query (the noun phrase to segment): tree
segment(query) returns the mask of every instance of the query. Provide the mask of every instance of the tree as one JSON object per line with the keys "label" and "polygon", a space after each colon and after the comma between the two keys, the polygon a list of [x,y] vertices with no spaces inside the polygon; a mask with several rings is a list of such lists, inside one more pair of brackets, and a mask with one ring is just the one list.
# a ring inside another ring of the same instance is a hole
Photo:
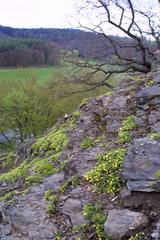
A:
{"label": "tree", "polygon": [[60,61],[60,51],[59,47],[55,44],[51,42],[45,41],[47,42],[38,39],[30,38],[26,39],[16,38],[4,38],[0,39],[0,67],[21,67],[32,66],[53,65],[58,65]]}
{"label": "tree", "polygon": [[12,139],[7,138],[7,133],[11,131],[15,137],[19,141],[23,141],[28,137],[40,135],[48,127],[52,126],[54,114],[52,108],[52,99],[48,95],[48,93],[46,93],[37,87],[35,79],[22,83],[20,87],[17,86],[17,89],[11,91],[1,99],[0,108],[0,134],[4,134],[3,135],[10,144]]}
{"label": "tree", "polygon": [[[113,74],[128,72],[136,72],[147,73],[151,70],[154,59],[154,52],[156,49],[160,49],[160,20],[159,13],[160,1],[158,0],[146,1],[140,5],[138,0],[84,0],[86,1],[81,1],[78,9],[82,22],[79,20],[79,26],[84,29],[90,31],[103,38],[107,43],[106,53],[104,51],[104,59],[95,63],[90,63],[78,60],[77,62],[70,58],[68,62],[76,63],[76,65],[87,69],[87,74],[80,82],[87,84],[89,89],[92,88],[106,85],[111,87],[108,81]],[[91,78],[99,72],[102,72],[103,78],[99,82],[91,81]],[[112,35],[118,34],[121,38],[121,39]],[[110,51],[110,55],[106,54],[109,47]],[[87,16],[85,21],[83,16]],[[80,81],[80,79],[75,79],[75,81]]]}

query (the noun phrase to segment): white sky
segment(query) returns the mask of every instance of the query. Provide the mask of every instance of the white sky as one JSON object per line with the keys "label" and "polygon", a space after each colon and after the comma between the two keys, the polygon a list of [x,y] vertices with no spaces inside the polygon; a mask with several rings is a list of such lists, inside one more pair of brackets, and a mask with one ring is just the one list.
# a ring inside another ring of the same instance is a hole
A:
{"label": "white sky", "polygon": [[17,27],[23,27],[27,28],[36,27],[49,27],[56,28],[71,27],[71,21],[69,16],[74,10],[74,0],[0,0],[0,25],[6,26]]}
{"label": "white sky", "polygon": [[[0,0],[0,25],[13,27],[24,28],[36,28],[40,27],[63,28],[79,27],[77,20],[81,22],[82,25],[87,26],[92,26],[92,22],[97,26],[99,19],[97,16],[97,10],[95,11],[89,9],[88,12],[86,8],[81,9],[81,14],[78,14],[76,10],[76,4],[79,4],[84,1],[76,0]],[[145,7],[150,9],[152,5],[158,4],[158,0],[133,0],[139,6],[142,11]],[[123,34],[120,32],[116,30],[118,29],[113,29],[106,25],[104,29],[109,34]],[[116,17],[116,11],[113,11],[113,12]]]}

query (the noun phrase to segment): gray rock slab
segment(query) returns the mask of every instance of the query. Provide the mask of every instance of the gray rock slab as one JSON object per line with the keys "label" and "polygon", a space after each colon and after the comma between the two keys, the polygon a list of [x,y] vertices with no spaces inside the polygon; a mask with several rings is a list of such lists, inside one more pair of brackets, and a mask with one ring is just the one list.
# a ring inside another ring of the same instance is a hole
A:
{"label": "gray rock slab", "polygon": [[128,188],[132,191],[139,191],[150,192],[154,191],[156,192],[160,192],[160,178],[159,180],[156,176],[156,172],[160,170],[160,143],[154,141],[147,138],[142,138],[140,139],[135,139],[132,146],[129,149],[124,161],[122,173],[122,177],[125,181],[127,184]]}
{"label": "gray rock slab", "polygon": [[82,151],[77,154],[74,155],[71,160],[71,164],[72,168],[74,168],[78,176],[83,176],[89,171],[93,168],[95,167],[96,161],[96,157],[98,153],[99,155],[102,151],[100,147],[96,147],[91,149],[86,149]]}
{"label": "gray rock slab", "polygon": [[151,132],[155,132],[160,133],[160,121],[156,123],[152,125],[151,126]]}
{"label": "gray rock slab", "polygon": [[154,81],[156,84],[160,84],[160,72],[154,79]]}
{"label": "gray rock slab", "polygon": [[107,108],[109,103],[111,99],[112,98],[108,96],[105,96],[101,97],[101,98],[103,105],[104,108]]}
{"label": "gray rock slab", "polygon": [[45,179],[42,184],[40,184],[36,186],[36,185],[30,188],[30,194],[39,194],[37,193],[41,194],[41,193],[43,194],[46,190],[50,189],[55,190],[59,187],[61,182],[63,181],[64,177],[64,172],[60,173],[58,173],[50,176]]}
{"label": "gray rock slab", "polygon": [[114,120],[111,122],[107,122],[107,124],[106,128],[107,132],[112,134],[118,132],[118,131],[120,127],[121,126],[120,121]]}
{"label": "gray rock slab", "polygon": [[136,101],[138,105],[143,105],[145,104],[150,100],[158,96],[159,98],[160,94],[160,87],[158,86],[150,86],[152,87],[148,87],[141,90],[136,94]]}
{"label": "gray rock slab", "polygon": [[160,112],[155,110],[151,111],[150,111],[148,118],[148,121],[150,125],[153,124],[154,124],[159,121],[160,121]]}
{"label": "gray rock slab", "polygon": [[12,229],[10,225],[8,224],[2,224],[4,225],[0,225],[0,236],[7,236],[11,234],[12,233]]}
{"label": "gray rock slab", "polygon": [[152,239],[155,240],[159,240],[160,238],[160,220],[159,220],[156,225],[156,227],[153,231],[151,235]]}
{"label": "gray rock slab", "polygon": [[82,214],[82,204],[80,200],[79,199],[69,198],[69,200],[68,198],[64,204],[62,212],[67,215],[69,216],[70,216],[70,217],[72,224],[77,225],[79,225],[85,222],[85,220]]}
{"label": "gray rock slab", "polygon": [[123,238],[123,237],[127,237],[131,236],[134,231],[134,230],[138,230],[144,227],[148,224],[148,219],[144,214],[127,210],[118,210],[114,209],[109,211],[107,219],[104,225],[104,229],[107,236],[111,237],[112,240],[119,240]]}
{"label": "gray rock slab", "polygon": [[17,148],[16,155],[16,159],[17,163],[21,162],[22,160],[30,158],[32,153],[32,146],[35,142],[35,139],[33,138],[31,139],[25,140],[24,142],[19,144]]}
{"label": "gray rock slab", "polygon": [[[47,203],[44,198],[44,194],[46,190],[51,189],[56,190],[60,186],[62,181],[64,178],[64,173],[57,173],[47,178],[40,184],[36,186],[31,187],[29,193],[24,196],[19,196],[15,197],[15,201],[13,205],[8,207],[3,204],[0,205],[0,213],[2,217],[0,224],[0,231],[3,233],[4,237],[11,233],[13,228],[15,233],[17,232],[26,239],[43,240],[50,239],[54,240],[54,234],[57,230],[56,226],[52,220],[48,217],[46,211],[47,207]],[[11,239],[24,239],[22,238],[16,238],[11,234]],[[9,228],[12,226],[12,229]]]}
{"label": "gray rock slab", "polygon": [[118,110],[123,109],[126,105],[128,98],[128,96],[117,96],[116,98],[111,101],[108,105],[108,109],[111,110]]}
{"label": "gray rock slab", "polygon": [[140,127],[144,127],[147,123],[147,117],[145,115],[142,117],[137,117],[136,115],[135,120],[135,122],[136,126]]}
{"label": "gray rock slab", "polygon": [[160,110],[160,97],[159,96],[149,101],[149,103],[150,107],[155,109]]}

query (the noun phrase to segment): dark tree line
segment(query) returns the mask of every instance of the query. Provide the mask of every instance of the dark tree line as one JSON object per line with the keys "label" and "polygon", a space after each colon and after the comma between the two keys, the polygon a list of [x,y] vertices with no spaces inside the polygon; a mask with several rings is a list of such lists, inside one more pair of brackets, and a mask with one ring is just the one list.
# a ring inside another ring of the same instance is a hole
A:
{"label": "dark tree line", "polygon": [[34,39],[6,38],[1,38],[0,41],[0,67],[25,67],[30,66],[51,65],[57,65],[59,62],[60,55],[60,51],[59,47],[55,44],[51,42],[46,42]]}
{"label": "dark tree line", "polygon": [[[37,41],[50,42],[54,42],[58,46],[63,49],[67,50],[71,50],[75,49],[79,51],[79,56],[83,58],[90,59],[101,59],[99,60],[111,58],[114,54],[114,48],[111,40],[117,45],[123,45],[123,43],[130,45],[133,43],[127,36],[123,37],[116,36],[112,36],[110,31],[107,31],[106,34],[108,36],[108,40],[102,32],[86,31],[91,29],[85,29],[85,31],[74,29],[50,29],[52,28],[47,29],[43,28],[35,29],[20,29],[0,26],[0,38],[8,37],[14,39],[14,38],[21,39],[29,39],[31,38]],[[132,54],[134,57],[137,56],[137,50],[129,47],[129,52],[127,48],[125,49],[119,49],[119,51],[125,55]]]}

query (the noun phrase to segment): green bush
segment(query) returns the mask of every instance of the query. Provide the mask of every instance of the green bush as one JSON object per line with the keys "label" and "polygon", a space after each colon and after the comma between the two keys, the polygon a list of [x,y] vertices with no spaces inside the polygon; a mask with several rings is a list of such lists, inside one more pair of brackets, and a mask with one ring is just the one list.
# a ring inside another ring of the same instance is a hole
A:
{"label": "green bush", "polygon": [[144,240],[145,236],[143,232],[142,233],[138,233],[134,236],[130,237],[129,240]]}
{"label": "green bush", "polygon": [[97,238],[101,240],[105,240],[106,238],[106,236],[104,232],[104,224],[106,220],[106,216],[104,214],[102,210],[102,207],[100,205],[96,204],[97,205],[89,204],[85,206],[83,210],[83,214],[86,219],[87,220],[89,221],[95,230]]}
{"label": "green bush", "polygon": [[94,140],[90,137],[85,137],[82,141],[80,146],[81,146],[82,149],[85,149],[93,147],[95,145]]}
{"label": "green bush", "polygon": [[[53,174],[57,172],[58,171],[51,163],[50,164],[48,159],[35,159],[31,162],[27,161],[27,160],[25,161],[19,166],[5,173],[1,174],[0,178],[0,182],[15,182],[21,180],[22,180],[28,184],[31,185],[34,183],[38,183],[42,181],[45,176],[48,176]],[[29,175],[30,169],[33,172],[31,176]]]}
{"label": "green bush", "polygon": [[62,184],[60,188],[60,192],[64,193],[66,190],[67,192],[67,190],[70,186],[77,187],[80,183],[80,177],[76,175],[74,176],[73,176]]}
{"label": "green bush", "polygon": [[130,132],[136,127],[134,119],[134,116],[129,116],[123,121],[122,126],[119,130],[118,135],[118,143],[122,144],[127,143],[129,143],[132,139],[131,133]]}
{"label": "green bush", "polygon": [[31,163],[30,163],[26,161],[24,162],[18,167],[9,171],[9,172],[1,174],[0,177],[0,182],[14,182],[21,178],[24,178],[26,175],[31,166]]}
{"label": "green bush", "polygon": [[49,189],[45,192],[44,197],[47,202],[48,200],[47,208],[47,212],[50,217],[55,213],[56,213],[57,209],[57,206],[59,199],[57,195],[54,195],[53,190]]}
{"label": "green bush", "polygon": [[86,105],[88,104],[88,102],[92,99],[90,98],[85,98],[81,101],[80,105],[80,109],[81,108]]}
{"label": "green bush", "polygon": [[40,154],[42,152],[47,152],[52,150],[55,153],[53,154],[57,154],[61,152],[67,146],[68,142],[68,138],[66,134],[64,129],[62,128],[61,128],[57,130],[52,132],[47,136],[40,139],[33,145],[33,154],[36,155]]}
{"label": "green bush", "polygon": [[78,111],[76,111],[72,113],[72,116],[68,123],[69,127],[73,129],[76,129],[76,122],[80,116],[82,114]]}
{"label": "green bush", "polygon": [[36,172],[35,173],[45,177],[45,176],[49,176],[57,172],[57,171],[53,166],[53,165],[49,163],[47,159],[41,159],[43,160],[36,161],[32,169]]}
{"label": "green bush", "polygon": [[122,165],[124,157],[126,153],[126,149],[121,148],[119,149],[113,150],[105,154],[98,156],[98,163],[96,167],[88,172],[85,176],[85,179],[96,186],[98,191],[105,193],[112,194],[110,195],[117,193],[120,189],[122,183],[119,175],[122,168]]}
{"label": "green bush", "polygon": [[3,196],[0,197],[0,202],[6,202],[10,200],[16,193],[15,191],[12,191],[8,193]]}
{"label": "green bush", "polygon": [[148,136],[151,140],[160,140],[160,133],[149,133]]}
{"label": "green bush", "polygon": [[49,202],[47,206],[47,212],[50,218],[53,214],[57,213],[56,212],[56,205],[54,203],[50,202]]}
{"label": "green bush", "polygon": [[13,167],[15,163],[15,153],[14,152],[10,152],[6,157],[5,156],[2,162],[1,167],[5,169],[8,168],[6,169]]}
{"label": "green bush", "polygon": [[25,182],[29,185],[31,185],[35,183],[40,183],[43,179],[43,177],[41,175],[37,174],[32,176],[27,176],[25,180]]}

